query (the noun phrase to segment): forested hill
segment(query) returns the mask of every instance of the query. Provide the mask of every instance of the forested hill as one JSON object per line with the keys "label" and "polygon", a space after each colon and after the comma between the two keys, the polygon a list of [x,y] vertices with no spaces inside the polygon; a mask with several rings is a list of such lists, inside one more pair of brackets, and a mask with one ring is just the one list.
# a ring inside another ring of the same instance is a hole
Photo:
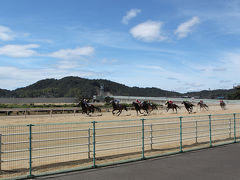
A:
{"label": "forested hill", "polygon": [[218,89],[216,90],[206,90],[195,92],[190,92],[183,94],[186,96],[192,97],[196,97],[202,99],[215,99],[224,97],[224,99],[240,99],[239,92],[239,90],[235,89],[227,89],[229,90],[223,89]]}
{"label": "forested hill", "polygon": [[111,95],[132,96],[151,96],[155,97],[164,96],[174,97],[181,96],[181,94],[176,92],[166,91],[161,89],[155,88],[146,88],[130,87],[114,82],[107,80],[100,79],[96,80],[92,80],[78,77],[66,77],[58,80],[56,79],[49,79],[41,80],[33,84],[26,87],[17,89],[12,91],[0,89],[0,97],[22,97],[20,98],[27,97],[91,97],[94,95],[98,95],[100,91],[100,87],[102,86],[104,92]]}
{"label": "forested hill", "polygon": [[168,91],[157,88],[147,88],[129,87],[125,85],[110,81],[101,79],[93,80],[78,77],[74,77],[66,77],[58,80],[56,79],[49,79],[41,80],[33,84],[23,88],[19,88],[12,91],[0,89],[0,97],[18,97],[22,98],[27,97],[91,97],[94,95],[98,95],[100,91],[100,88],[102,85],[104,93],[109,95],[130,96],[155,97],[181,97],[185,96],[202,98],[215,99],[219,97],[224,97],[227,99],[240,99],[240,89],[233,89],[225,90],[221,89],[217,90],[206,90],[198,92],[191,92],[182,94],[177,92]]}

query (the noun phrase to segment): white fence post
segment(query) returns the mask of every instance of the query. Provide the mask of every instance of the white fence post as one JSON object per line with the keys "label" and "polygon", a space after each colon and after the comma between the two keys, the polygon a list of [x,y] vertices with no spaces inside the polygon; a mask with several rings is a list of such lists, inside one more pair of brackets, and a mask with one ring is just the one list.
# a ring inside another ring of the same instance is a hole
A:
{"label": "white fence post", "polygon": [[90,159],[91,158],[90,156],[91,148],[90,150],[91,141],[90,143],[91,138],[90,131],[90,127],[88,130],[88,158]]}
{"label": "white fence post", "polygon": [[196,119],[195,124],[195,140],[197,144],[198,142],[198,121]]}
{"label": "white fence post", "polygon": [[150,126],[150,149],[152,150],[153,141],[152,140],[153,137],[152,134],[153,133],[152,124]]}

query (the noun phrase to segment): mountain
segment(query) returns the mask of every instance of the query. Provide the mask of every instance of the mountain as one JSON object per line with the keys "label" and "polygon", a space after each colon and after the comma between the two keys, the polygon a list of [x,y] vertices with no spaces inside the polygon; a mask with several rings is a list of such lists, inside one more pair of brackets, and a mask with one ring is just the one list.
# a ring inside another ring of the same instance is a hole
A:
{"label": "mountain", "polygon": [[181,95],[180,93],[168,91],[156,88],[149,88],[129,87],[125,85],[107,80],[100,79],[94,80],[87,79],[83,78],[70,76],[71,77],[66,77],[58,80],[56,79],[47,79],[41,80],[31,85],[11,91],[5,90],[0,90],[0,97],[19,97],[23,98],[28,97],[91,97],[94,95],[98,95],[102,86],[103,92],[109,94],[113,95],[132,96],[152,96],[156,97],[163,96],[176,97]]}
{"label": "mountain", "polygon": [[11,91],[3,89],[0,89],[0,97],[11,97]]}
{"label": "mountain", "polygon": [[131,96],[154,97],[181,97],[185,96],[201,98],[206,99],[215,99],[219,97],[223,97],[226,99],[240,99],[240,89],[231,89],[227,90],[223,89],[213,90],[205,90],[197,92],[189,92],[184,94],[176,92],[168,91],[153,87],[149,88],[129,87],[125,85],[108,80],[100,79],[93,79],[93,80],[77,77],[69,76],[71,77],[65,77],[59,80],[55,79],[47,79],[41,80],[31,85],[11,91],[2,89],[0,89],[0,97],[19,97],[23,98],[28,97],[91,97],[94,95],[98,95],[100,92],[106,95]]}
{"label": "mountain", "polygon": [[215,99],[224,97],[226,99],[240,99],[240,96],[239,98],[235,97],[235,93],[236,94],[238,90],[236,89],[227,89],[229,90],[223,89],[219,89],[215,90],[205,90],[197,92],[191,92],[185,93],[186,96],[195,97],[202,99]]}

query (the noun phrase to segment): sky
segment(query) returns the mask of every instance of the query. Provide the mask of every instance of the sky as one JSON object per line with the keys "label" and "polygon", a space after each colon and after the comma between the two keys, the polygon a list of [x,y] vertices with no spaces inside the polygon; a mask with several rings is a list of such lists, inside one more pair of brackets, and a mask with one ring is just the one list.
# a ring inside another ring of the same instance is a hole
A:
{"label": "sky", "polygon": [[90,79],[105,79],[124,84],[131,87],[135,86],[142,87],[155,87],[170,91],[185,92],[219,89],[229,89],[240,83],[238,75],[240,68],[240,1],[236,0],[144,0],[124,0],[118,1],[106,0],[3,0],[0,3],[0,88],[11,90],[29,85],[43,79],[51,78],[60,79],[67,76],[77,76]]}

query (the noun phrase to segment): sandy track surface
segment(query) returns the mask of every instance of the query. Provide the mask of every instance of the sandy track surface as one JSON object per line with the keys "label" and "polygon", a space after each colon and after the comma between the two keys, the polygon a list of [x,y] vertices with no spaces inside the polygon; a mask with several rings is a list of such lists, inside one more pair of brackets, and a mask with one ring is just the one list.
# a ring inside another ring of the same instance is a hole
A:
{"label": "sandy track surface", "polygon": [[[141,132],[141,121],[138,119],[156,119],[145,121],[146,134],[146,154],[151,155],[155,155],[175,151],[179,149],[179,142],[173,142],[167,145],[154,145],[154,151],[150,150],[150,138],[149,126],[146,124],[155,123],[154,131],[158,128],[179,128],[179,118],[167,119],[167,117],[192,116],[198,116],[205,115],[240,113],[240,105],[227,105],[227,110],[221,110],[220,106],[213,105],[209,107],[209,111],[202,111],[197,107],[195,107],[193,113],[189,115],[184,107],[182,107],[177,114],[171,110],[167,113],[165,109],[156,110],[147,116],[137,116],[135,111],[125,111],[119,116],[113,116],[111,112],[104,112],[101,114],[95,114],[91,116],[88,116],[84,114],[69,114],[55,114],[51,117],[50,115],[30,115],[25,118],[25,116],[0,116],[0,126],[17,125],[38,124],[41,126],[35,126],[33,132],[39,132],[63,130],[72,130],[82,128],[87,129],[92,127],[91,123],[86,123],[91,121],[106,122],[97,124],[97,128],[102,127],[133,126],[133,127],[124,130],[120,128],[112,129],[97,129],[97,133],[100,137],[96,137],[97,143],[115,140],[115,141],[119,141],[119,136],[112,136],[102,137],[100,136],[105,134],[124,133],[139,131]],[[137,142],[127,142],[115,145],[107,144],[97,144],[96,155],[97,159],[97,163],[103,164],[101,163],[115,162],[128,159],[141,157],[141,133],[130,135],[121,136],[123,138],[136,138]],[[79,153],[71,156],[51,157],[38,159],[33,161],[33,166],[37,174],[42,172],[75,167],[92,165],[92,159],[87,159],[87,153],[81,153],[81,157]],[[5,169],[14,169],[21,166],[27,168],[28,166],[28,144],[20,144],[19,147],[16,145],[6,145],[4,148],[5,151],[9,151],[19,149],[26,149],[26,151],[12,154],[6,154],[2,159],[26,158],[23,164],[21,161],[10,163],[3,164]],[[45,147],[68,145],[83,143],[87,143],[87,139],[79,141],[79,139],[65,140],[45,142],[33,142],[33,148],[35,149]],[[33,140],[39,140],[55,138],[61,138],[81,136],[87,136],[87,131],[83,132],[67,132],[56,135],[56,134],[33,134]],[[54,149],[41,150],[37,150],[32,153],[34,157],[44,156],[53,154],[75,152],[79,152],[79,147],[66,147],[68,148],[58,150]],[[198,146],[208,146],[208,122],[202,122],[202,130],[207,130],[202,134],[206,136],[199,139]],[[6,128],[6,133],[23,133],[28,132],[29,128],[28,126],[24,126],[13,129]],[[153,133],[153,136],[172,134],[176,134],[176,137],[171,138],[179,140],[178,135],[180,130],[176,129],[164,132],[161,131]],[[25,134],[15,139],[13,139],[6,137],[5,142],[18,141],[28,141],[28,133]],[[191,135],[191,140],[184,140],[183,146],[196,147],[194,135]],[[183,120],[183,127],[192,126],[193,128],[188,129],[184,132],[190,131],[194,131],[194,123],[189,124],[184,121],[193,120],[193,118],[184,118]],[[73,123],[69,125],[45,126],[39,124],[47,124],[49,123]],[[130,119],[135,119],[138,121],[112,122],[118,120],[128,120]],[[117,149],[123,145],[128,146],[133,146],[133,148],[121,149]],[[156,123],[161,123],[168,122],[170,121],[175,124],[157,125]],[[98,151],[105,148],[116,148],[110,151]],[[228,134],[217,138],[219,139],[224,139],[228,138]],[[83,124],[76,125],[72,122],[87,122]],[[87,151],[87,145],[81,148],[83,151]],[[189,138],[190,135],[183,135],[183,138]],[[217,126],[226,128],[228,125]],[[23,174],[27,173],[26,169],[24,169]],[[105,121],[111,121],[109,124]],[[232,118],[231,114],[228,118]],[[9,177],[7,173],[5,177]],[[239,131],[236,135],[239,136]],[[134,125],[140,125],[137,127]],[[225,131],[228,133],[228,129]],[[60,162],[66,162],[63,164]]]}
{"label": "sandy track surface", "polygon": [[155,110],[148,115],[147,116],[143,115],[139,115],[139,116],[136,115],[136,111],[132,110],[128,111],[123,111],[121,115],[119,116],[113,116],[111,112],[96,113],[91,116],[88,116],[84,114],[78,113],[74,115],[75,114],[55,114],[51,117],[50,115],[29,115],[25,117],[26,116],[0,116],[0,126],[16,125],[33,124],[40,124],[55,123],[78,122],[102,121],[118,120],[135,119],[139,119],[143,118],[147,119],[152,118],[160,118],[180,116],[204,115],[213,114],[239,113],[240,113],[240,105],[227,105],[227,109],[225,110],[221,110],[220,106],[212,105],[209,106],[209,111],[204,110],[200,111],[199,107],[195,106],[192,114],[189,114],[183,106],[181,106],[181,108],[178,112],[177,114],[171,110],[167,112],[165,109]]}

